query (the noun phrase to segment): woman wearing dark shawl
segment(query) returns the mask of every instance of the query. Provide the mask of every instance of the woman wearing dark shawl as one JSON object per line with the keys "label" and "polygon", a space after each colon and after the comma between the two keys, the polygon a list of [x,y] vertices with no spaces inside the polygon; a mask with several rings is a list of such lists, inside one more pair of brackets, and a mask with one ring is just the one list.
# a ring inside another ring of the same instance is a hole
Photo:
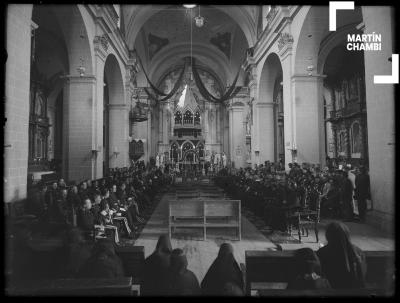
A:
{"label": "woman wearing dark shawl", "polygon": [[311,289],[327,289],[331,288],[328,280],[322,277],[321,276],[321,268],[319,259],[315,252],[310,248],[302,248],[295,251],[294,260],[295,258],[295,267],[296,275],[292,281],[290,281],[287,288],[290,289],[304,290]]}
{"label": "woman wearing dark shawl", "polygon": [[81,230],[77,228],[73,228],[68,231],[63,248],[62,249],[64,252],[65,257],[64,264],[64,270],[66,277],[74,278],[78,273],[80,269],[91,256],[91,250],[89,245],[85,243],[83,235]]}
{"label": "woman wearing dark shawl", "polygon": [[144,266],[143,275],[142,294],[145,295],[152,296],[165,295],[167,291],[167,277],[168,271],[170,264],[170,257],[172,250],[170,239],[168,235],[161,235],[158,240],[155,251],[148,257],[146,258]]}
{"label": "woman wearing dark shawl", "polygon": [[97,242],[93,249],[92,257],[88,259],[79,272],[77,278],[87,278],[106,279],[119,278],[124,276],[124,273],[121,260],[116,254],[114,244],[110,240],[107,239]]}
{"label": "woman wearing dark shawl", "polygon": [[183,249],[174,249],[171,254],[169,271],[168,276],[168,289],[167,294],[172,296],[187,295],[200,295],[201,291],[199,283],[196,277],[193,272],[187,269],[188,262],[186,257],[182,250]]}
{"label": "woman wearing dark shawl", "polygon": [[243,277],[240,268],[233,255],[233,248],[231,244],[227,243],[223,243],[221,246],[217,257],[210,267],[203,280],[201,286],[203,294],[208,295],[225,295],[225,285],[228,283],[236,285],[239,289],[243,291],[244,287]]}
{"label": "woman wearing dark shawl", "polygon": [[346,225],[341,222],[334,221],[327,226],[326,233],[326,237],[328,244],[317,251],[317,254],[320,260],[322,271],[326,276],[333,288],[363,288],[365,284],[366,263],[364,253],[356,246],[351,243],[350,238],[349,231]]}

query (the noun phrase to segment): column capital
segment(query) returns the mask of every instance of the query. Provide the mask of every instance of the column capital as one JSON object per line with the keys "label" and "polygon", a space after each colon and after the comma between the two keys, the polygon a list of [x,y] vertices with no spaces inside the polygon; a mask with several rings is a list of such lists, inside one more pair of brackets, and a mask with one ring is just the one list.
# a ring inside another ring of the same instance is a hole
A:
{"label": "column capital", "polygon": [[231,111],[244,111],[244,104],[241,102],[235,101],[237,102],[235,102],[231,104],[230,104],[228,109]]}
{"label": "column capital", "polygon": [[93,40],[94,48],[96,56],[97,56],[104,61],[106,60],[108,53],[109,38],[108,37],[106,34],[101,34],[103,35],[96,35]]}
{"label": "column capital", "polygon": [[72,83],[76,84],[77,83],[82,83],[92,84],[96,83],[96,76],[94,75],[75,76],[70,75],[66,75],[61,77],[67,81],[67,82],[72,84]]}
{"label": "column capital", "polygon": [[110,103],[112,104],[107,104],[107,105],[110,111],[111,110],[128,110],[130,109],[128,104],[122,103],[116,104]]}
{"label": "column capital", "polygon": [[274,106],[276,104],[272,102],[258,102],[254,104],[256,108],[269,108]]}
{"label": "column capital", "polygon": [[282,33],[282,31],[279,35],[279,38],[277,42],[278,44],[278,52],[281,58],[284,59],[289,55],[291,55],[292,51],[292,46],[294,41],[293,37],[290,33],[286,32]]}
{"label": "column capital", "polygon": [[326,75],[316,74],[311,75],[307,74],[295,74],[291,77],[291,81],[294,82],[314,82],[321,81],[327,77]]}

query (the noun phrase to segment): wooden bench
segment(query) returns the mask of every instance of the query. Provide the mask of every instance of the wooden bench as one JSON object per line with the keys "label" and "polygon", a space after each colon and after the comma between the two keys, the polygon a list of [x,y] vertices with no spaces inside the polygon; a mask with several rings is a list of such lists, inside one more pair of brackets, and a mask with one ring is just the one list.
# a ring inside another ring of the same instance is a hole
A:
{"label": "wooden bench", "polygon": [[169,234],[172,238],[172,232],[176,227],[185,228],[202,228],[205,241],[207,237],[207,227],[214,228],[237,228],[238,239],[241,240],[241,209],[240,200],[215,200],[189,199],[187,200],[174,200],[169,202]]}
{"label": "wooden bench", "polygon": [[[119,256],[121,260],[123,265],[124,271],[126,277],[133,277],[135,284],[140,284],[142,277],[142,273],[145,257],[144,246],[116,246],[115,250],[117,255]],[[35,256],[34,258],[46,268],[56,266],[61,264],[56,264],[62,261],[58,257],[59,249],[62,248],[62,242],[54,240],[49,240],[37,242],[33,245],[33,249]],[[50,278],[50,275],[55,271],[50,271],[47,278]]]}
{"label": "wooden bench", "polygon": [[145,260],[144,246],[116,246],[116,253],[121,259],[126,277],[133,277],[134,283],[140,284],[142,279],[143,273],[144,260]]}
{"label": "wooden bench", "polygon": [[17,286],[10,286],[6,291],[9,295],[32,296],[132,296],[132,277],[123,277],[125,278],[109,279],[66,279],[44,280],[39,280],[27,281]]}
{"label": "wooden bench", "polygon": [[308,290],[300,290],[278,289],[267,289],[257,290],[252,293],[252,296],[269,297],[319,297],[323,298],[328,297],[362,297],[369,298],[385,296],[391,295],[389,293],[381,289],[369,288],[365,288],[363,289],[330,289]]}
{"label": "wooden bench", "polygon": [[[287,284],[295,275],[294,270],[295,266],[294,259],[294,250],[288,251],[245,251],[246,282],[246,292],[250,295],[252,289],[258,288],[262,288],[262,284],[269,283],[270,286],[279,288],[283,283]],[[383,289],[392,283],[394,271],[394,251],[365,251],[367,267],[366,279],[367,287]]]}

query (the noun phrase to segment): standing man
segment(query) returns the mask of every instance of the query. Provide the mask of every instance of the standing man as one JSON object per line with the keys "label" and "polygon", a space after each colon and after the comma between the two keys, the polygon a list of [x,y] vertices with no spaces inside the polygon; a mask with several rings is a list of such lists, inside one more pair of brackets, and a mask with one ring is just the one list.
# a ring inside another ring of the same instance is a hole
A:
{"label": "standing man", "polygon": [[360,166],[360,173],[356,176],[355,183],[356,187],[355,192],[355,199],[357,200],[358,204],[358,209],[359,213],[360,221],[364,223],[365,221],[366,212],[367,208],[367,204],[366,200],[371,198],[370,197],[370,179],[365,167],[364,166]]}
{"label": "standing man", "polygon": [[342,207],[342,213],[346,221],[352,221],[353,219],[353,206],[352,202],[353,196],[353,185],[348,175],[348,172],[346,168],[344,171],[343,169],[343,178],[341,186],[342,202],[343,202]]}

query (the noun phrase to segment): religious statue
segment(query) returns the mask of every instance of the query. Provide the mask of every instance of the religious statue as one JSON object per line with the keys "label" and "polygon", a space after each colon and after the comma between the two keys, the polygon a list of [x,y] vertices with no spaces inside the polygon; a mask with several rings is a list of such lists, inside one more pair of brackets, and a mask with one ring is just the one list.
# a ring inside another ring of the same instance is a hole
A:
{"label": "religious statue", "polygon": [[160,156],[159,162],[161,163],[159,163],[162,168],[164,165],[164,156],[162,153]]}
{"label": "religious statue", "polygon": [[219,153],[217,153],[215,157],[216,158],[216,162],[217,166],[220,166],[221,158],[220,159],[221,154]]}
{"label": "religious statue", "polygon": [[159,154],[157,154],[156,159],[156,167],[159,168],[160,164],[160,158]]}
{"label": "religious statue", "polygon": [[223,167],[226,167],[227,165],[227,158],[225,154],[226,153],[223,153],[222,158]]}

